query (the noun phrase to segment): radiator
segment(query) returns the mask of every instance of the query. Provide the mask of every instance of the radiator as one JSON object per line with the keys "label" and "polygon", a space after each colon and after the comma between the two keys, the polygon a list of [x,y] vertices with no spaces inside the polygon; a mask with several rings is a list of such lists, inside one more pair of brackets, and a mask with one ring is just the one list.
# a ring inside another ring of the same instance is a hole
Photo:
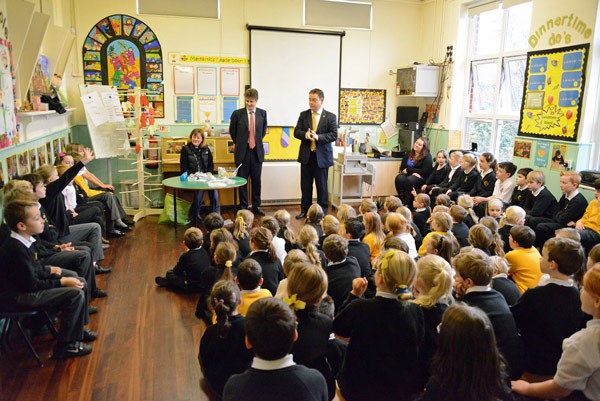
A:
{"label": "radiator", "polygon": [[262,188],[261,193],[262,203],[266,205],[271,204],[296,204],[300,203],[301,196],[300,179],[300,164],[295,161],[291,162],[267,162],[263,163],[262,172]]}

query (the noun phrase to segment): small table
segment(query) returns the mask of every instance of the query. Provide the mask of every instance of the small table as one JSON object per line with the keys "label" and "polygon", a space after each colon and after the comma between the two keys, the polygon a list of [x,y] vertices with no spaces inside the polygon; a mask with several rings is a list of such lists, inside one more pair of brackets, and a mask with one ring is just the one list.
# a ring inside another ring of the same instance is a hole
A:
{"label": "small table", "polygon": [[[201,190],[213,190],[234,189],[234,212],[237,208],[237,188],[238,188],[247,184],[247,179],[240,177],[235,177],[229,178],[230,183],[225,186],[213,187],[209,186],[207,182],[199,181],[192,181],[186,180],[182,181],[178,175],[177,177],[171,177],[163,180],[162,183],[165,187],[173,188],[174,192],[174,226],[177,227],[177,209],[176,207],[177,193],[179,189],[184,190],[198,191]],[[196,227],[197,225],[197,216],[194,216],[194,221]]]}

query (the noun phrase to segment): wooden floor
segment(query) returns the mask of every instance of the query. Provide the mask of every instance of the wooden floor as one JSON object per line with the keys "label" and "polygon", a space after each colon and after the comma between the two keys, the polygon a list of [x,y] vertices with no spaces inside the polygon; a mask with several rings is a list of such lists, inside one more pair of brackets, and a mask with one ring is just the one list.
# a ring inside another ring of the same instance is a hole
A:
{"label": "wooden floor", "polygon": [[[109,293],[107,298],[94,300],[92,304],[99,307],[99,313],[91,317],[90,328],[100,335],[93,344],[94,350],[89,356],[63,361],[50,360],[54,343],[51,335],[35,337],[34,344],[45,365],[40,368],[19,337],[15,337],[8,351],[0,350],[0,401],[47,400],[74,401],[105,400],[128,401],[196,401],[211,400],[200,386],[201,374],[197,358],[199,343],[205,327],[194,315],[197,296],[177,294],[155,286],[154,278],[173,266],[184,249],[182,242],[184,228],[179,227],[176,234],[172,225],[158,225],[156,216],[149,216],[139,221],[132,232],[123,238],[112,240],[102,265],[113,266],[113,273],[98,276],[98,285]],[[297,207],[285,207],[292,214],[292,227],[298,228],[301,223],[293,218],[299,211]],[[271,215],[280,207],[265,207],[266,212]],[[232,212],[225,211],[223,217],[233,219]]]}

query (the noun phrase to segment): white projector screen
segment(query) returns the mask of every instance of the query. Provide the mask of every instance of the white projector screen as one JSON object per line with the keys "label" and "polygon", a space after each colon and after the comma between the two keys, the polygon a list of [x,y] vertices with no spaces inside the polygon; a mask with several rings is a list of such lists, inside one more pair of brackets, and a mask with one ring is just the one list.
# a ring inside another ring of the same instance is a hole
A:
{"label": "white projector screen", "polygon": [[248,26],[250,33],[250,78],[251,86],[259,91],[258,107],[268,111],[268,126],[295,126],[300,112],[308,108],[308,92],[315,87],[323,90],[325,96],[323,108],[338,115],[342,43],[343,32],[325,32],[302,30],[289,30],[278,28]]}

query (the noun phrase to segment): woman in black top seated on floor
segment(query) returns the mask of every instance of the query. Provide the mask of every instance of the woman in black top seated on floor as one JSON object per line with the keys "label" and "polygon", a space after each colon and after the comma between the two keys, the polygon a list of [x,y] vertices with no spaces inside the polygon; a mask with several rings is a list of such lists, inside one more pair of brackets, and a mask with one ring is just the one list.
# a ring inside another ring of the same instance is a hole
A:
{"label": "woman in black top seated on floor", "polygon": [[424,137],[420,137],[415,142],[412,149],[403,159],[401,164],[399,173],[395,179],[395,186],[399,197],[405,206],[406,204],[409,208],[412,204],[412,196],[411,192],[414,187],[417,190],[421,188],[428,178],[433,169],[433,163],[429,148],[429,143],[428,139]]}

